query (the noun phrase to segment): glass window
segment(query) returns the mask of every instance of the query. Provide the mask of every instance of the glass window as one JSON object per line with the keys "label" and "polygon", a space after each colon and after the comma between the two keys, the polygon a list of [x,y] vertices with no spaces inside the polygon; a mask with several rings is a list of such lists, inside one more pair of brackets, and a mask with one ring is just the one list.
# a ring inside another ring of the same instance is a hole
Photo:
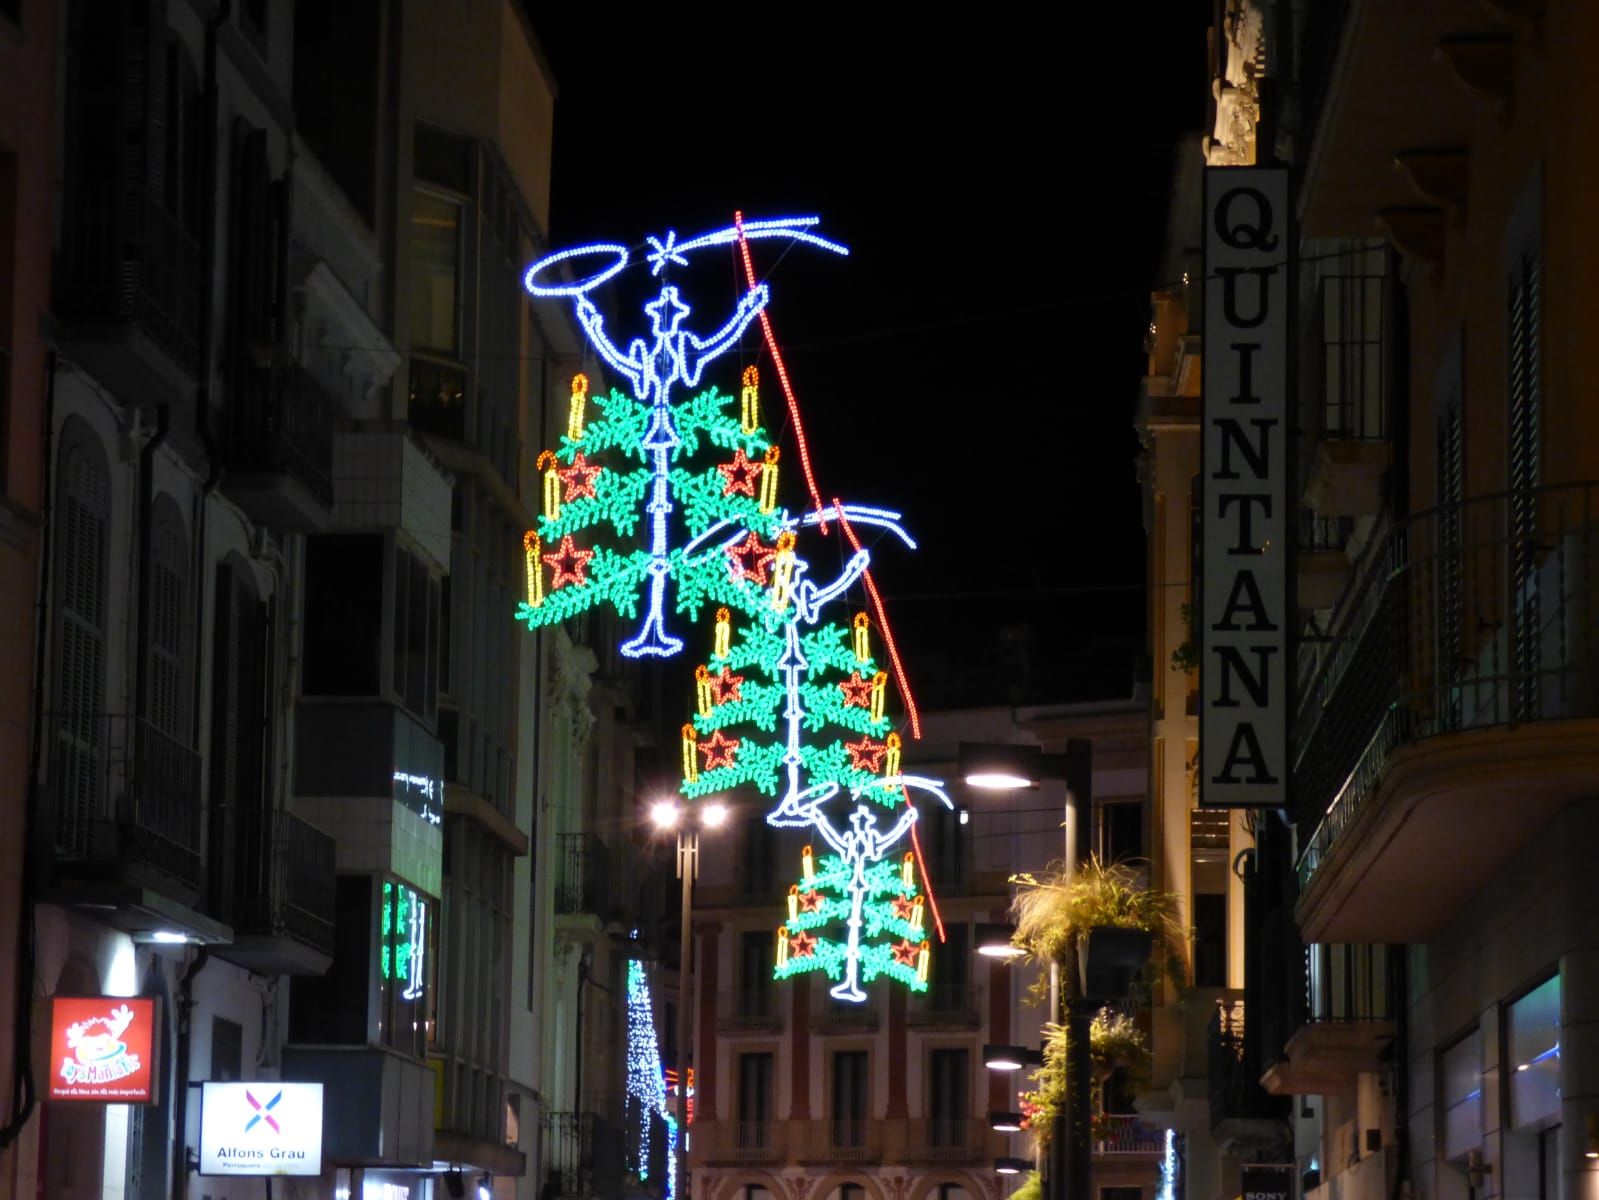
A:
{"label": "glass window", "polygon": [[1560,1078],[1560,979],[1557,974],[1510,1005],[1508,1016],[1508,1064],[1512,1126],[1519,1128],[1541,1124],[1559,1116],[1561,1099]]}
{"label": "glass window", "polygon": [[1447,1159],[1463,1158],[1468,1151],[1480,1146],[1482,1129],[1481,1034],[1475,1031],[1441,1052],[1442,1095],[1444,1114],[1444,1152]]}
{"label": "glass window", "polygon": [[413,347],[453,356],[457,353],[457,311],[461,210],[458,203],[419,191],[413,194],[412,224],[411,339]]}

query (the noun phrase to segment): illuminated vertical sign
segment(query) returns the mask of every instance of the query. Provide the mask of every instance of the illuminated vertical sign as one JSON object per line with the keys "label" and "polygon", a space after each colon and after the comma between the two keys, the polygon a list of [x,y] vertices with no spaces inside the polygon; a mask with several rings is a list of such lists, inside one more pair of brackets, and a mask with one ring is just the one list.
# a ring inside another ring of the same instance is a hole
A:
{"label": "illuminated vertical sign", "polygon": [[1201,620],[1200,805],[1214,807],[1279,807],[1286,804],[1288,696],[1290,477],[1287,458],[1289,310],[1293,299],[1288,261],[1291,251],[1287,170],[1279,168],[1210,168],[1205,171],[1204,382],[1200,606]]}
{"label": "illuminated vertical sign", "polygon": [[52,1000],[50,1071],[48,1098],[53,1101],[80,1101],[121,1104],[154,1104],[157,1001],[152,997],[56,997]]}
{"label": "illuminated vertical sign", "polygon": [[380,967],[383,979],[393,981],[400,985],[402,998],[408,1000],[420,999],[425,989],[427,941],[427,903],[419,893],[403,884],[386,880],[383,884],[383,897],[381,914]]}

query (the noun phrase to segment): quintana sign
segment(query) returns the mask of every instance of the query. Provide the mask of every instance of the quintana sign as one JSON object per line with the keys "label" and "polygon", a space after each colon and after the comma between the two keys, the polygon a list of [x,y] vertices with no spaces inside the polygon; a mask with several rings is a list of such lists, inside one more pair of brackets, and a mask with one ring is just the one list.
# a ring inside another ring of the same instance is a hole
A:
{"label": "quintana sign", "polygon": [[119,1104],[148,1104],[154,1102],[157,1003],[154,997],[57,997],[52,1000],[49,1100],[56,1101],[82,1101]]}
{"label": "quintana sign", "polygon": [[1289,309],[1292,301],[1287,170],[1276,168],[1212,168],[1205,171],[1205,289],[1201,613],[1200,805],[1214,807],[1279,807],[1286,803],[1288,694],[1287,653],[1291,536],[1287,450]]}
{"label": "quintana sign", "polygon": [[203,1175],[320,1175],[322,1167],[323,1084],[258,1080],[246,1082],[205,1082],[202,1086],[200,1160],[199,1172]]}

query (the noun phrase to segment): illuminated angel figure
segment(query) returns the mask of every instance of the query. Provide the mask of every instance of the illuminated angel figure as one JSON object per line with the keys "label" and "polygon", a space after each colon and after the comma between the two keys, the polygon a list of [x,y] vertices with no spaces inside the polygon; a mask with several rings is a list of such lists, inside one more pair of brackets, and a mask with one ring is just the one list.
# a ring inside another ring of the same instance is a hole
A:
{"label": "illuminated angel figure", "polygon": [[[663,283],[657,297],[643,308],[650,320],[651,339],[633,338],[622,350],[607,333],[604,318],[587,294],[629,265],[629,249],[616,244],[598,244],[565,250],[536,261],[526,274],[525,287],[535,296],[574,297],[578,320],[599,357],[630,384],[635,398],[649,408],[649,421],[640,443],[651,463],[649,495],[645,508],[650,520],[647,602],[641,629],[621,647],[626,656],[672,656],[682,649],[682,641],[666,631],[664,617],[665,589],[672,568],[668,520],[673,508],[670,478],[674,451],[683,442],[673,416],[671,397],[675,384],[696,387],[707,365],[736,345],[750,322],[760,314],[770,298],[766,285],[753,285],[738,301],[731,316],[715,331],[702,336],[684,327],[691,311],[676,287]],[[657,277],[670,265],[687,265],[689,253],[746,238],[786,237],[845,255],[848,249],[808,231],[819,218],[805,217],[743,223],[679,243],[671,230],[664,239],[649,238],[651,271]],[[613,259],[603,269],[573,282],[557,282],[548,272],[559,264],[598,256]]]}

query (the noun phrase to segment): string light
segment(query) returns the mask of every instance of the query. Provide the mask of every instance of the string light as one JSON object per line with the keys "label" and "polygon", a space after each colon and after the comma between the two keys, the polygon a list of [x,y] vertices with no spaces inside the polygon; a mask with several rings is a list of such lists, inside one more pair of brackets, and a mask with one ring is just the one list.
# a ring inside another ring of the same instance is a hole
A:
{"label": "string light", "polygon": [[663,1069],[654,1021],[654,1006],[643,964],[629,959],[627,973],[627,1092],[632,1101],[637,1124],[636,1157],[629,1165],[641,1181],[648,1179],[651,1154],[651,1119],[661,1119],[667,1128],[667,1198],[672,1200],[676,1193],[676,1132],[667,1107],[666,1073]]}
{"label": "string light", "polygon": [[772,605],[774,610],[781,612],[786,608],[792,596],[796,557],[794,551],[795,535],[791,532],[786,531],[777,538],[772,588],[773,592]]}
{"label": "string light", "polygon": [[788,938],[788,928],[780,925],[776,932],[777,941],[776,950],[776,960],[777,968],[780,972],[787,967],[789,947]]}
{"label": "string light", "polygon": [[582,439],[586,405],[588,397],[589,380],[586,374],[580,373],[575,374],[571,382],[571,391],[569,407],[569,416],[567,436],[569,440],[576,442]]}
{"label": "string light", "polygon": [[[885,775],[891,777],[899,775],[901,770],[902,746],[902,738],[898,732],[890,731],[885,740],[886,749],[884,767]],[[882,672],[876,678],[882,678]]]}
{"label": "string light", "polygon": [[741,394],[741,429],[746,434],[753,434],[759,426],[759,374],[756,366],[750,365],[743,370]]}
{"label": "string light", "polygon": [[561,504],[560,495],[561,489],[556,457],[549,449],[541,452],[536,461],[536,469],[543,472],[543,509],[544,519],[548,522],[559,521]]}
{"label": "string light", "polygon": [[695,668],[697,706],[700,716],[706,717],[710,715],[713,703],[709,672],[704,665],[700,665]]}
{"label": "string light", "polygon": [[[862,577],[875,610],[900,690],[900,694],[904,701],[914,737],[919,739],[921,735],[919,715],[892,633],[887,623],[885,609],[869,569]],[[834,504],[838,512],[839,522],[853,548],[859,551],[862,547],[852,528],[843,506],[836,498]]]}
{"label": "string light", "polygon": [[571,465],[563,469],[557,469],[556,473],[564,488],[562,502],[567,503],[584,498],[597,499],[595,478],[602,473],[602,468],[588,463],[582,451],[577,451],[574,456]]}
{"label": "string light", "polygon": [[913,853],[907,853],[903,858],[901,866],[902,877],[905,884],[908,887],[913,885],[914,878],[913,874],[915,861]]}
{"label": "string light", "polygon": [[731,616],[730,611],[726,606],[718,608],[715,618],[713,650],[715,657],[723,660],[730,654],[731,630]]}
{"label": "string light", "polygon": [[541,544],[535,530],[527,530],[524,535],[523,541],[525,560],[527,599],[526,604],[533,609],[539,607],[543,601],[541,554]]}
{"label": "string light", "polygon": [[[630,252],[624,246],[608,243],[595,243],[568,249],[543,257],[530,266],[524,277],[524,287],[531,295],[543,297],[568,296],[581,296],[608,281],[628,265]],[[587,257],[613,255],[616,260],[606,268],[572,283],[552,284],[535,282],[539,276],[558,264]]]}
{"label": "string light", "polygon": [[917,977],[919,982],[925,984],[929,978],[930,956],[930,943],[925,940],[921,943],[917,958]]}
{"label": "string light", "polygon": [[921,930],[923,926],[924,914],[924,900],[923,896],[917,896],[913,902],[910,923],[914,929]]}
{"label": "string light", "polygon": [[570,534],[563,537],[556,551],[542,555],[542,560],[552,568],[551,590],[558,590],[568,583],[582,586],[587,584],[586,571],[588,563],[595,558],[595,551],[577,548]]}
{"label": "string light", "polygon": [[788,905],[789,919],[791,922],[796,920],[798,915],[799,889],[797,885],[792,885],[789,890],[788,897]]}
{"label": "string light", "polygon": [[756,494],[756,481],[762,474],[763,463],[749,461],[742,447],[736,449],[732,461],[718,466],[718,470],[724,478],[723,491],[724,496],[739,494],[754,498]]}
{"label": "string light", "polygon": [[804,879],[807,884],[813,883],[815,878],[815,866],[813,848],[807,844],[802,851],[802,870]]}
{"label": "string light", "polygon": [[870,710],[871,719],[875,722],[883,721],[885,708],[887,677],[886,672],[878,671],[873,678],[871,687]]}
{"label": "string light", "polygon": [[862,612],[856,614],[853,620],[853,650],[856,660],[863,665],[871,660],[870,647],[870,618],[866,613]]}

